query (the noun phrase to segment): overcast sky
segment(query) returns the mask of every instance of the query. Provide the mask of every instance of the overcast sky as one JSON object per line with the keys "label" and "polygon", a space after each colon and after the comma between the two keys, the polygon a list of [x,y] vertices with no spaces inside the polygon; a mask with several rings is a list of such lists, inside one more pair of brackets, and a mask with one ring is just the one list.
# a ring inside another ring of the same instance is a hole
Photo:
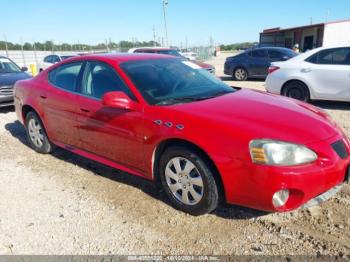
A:
{"label": "overcast sky", "polygon": [[[63,42],[96,44],[110,38],[115,41],[136,39],[142,41],[153,40],[153,27],[155,28],[157,40],[164,36],[164,23],[162,7],[162,0],[23,0],[0,0],[1,25],[0,30],[0,39],[3,40],[5,35],[8,41],[21,43],[21,39],[27,42],[53,40],[57,43]],[[185,45],[186,39],[190,45],[207,45],[211,35],[216,43],[231,43],[249,41],[259,41],[259,32],[266,28],[277,27],[288,27],[309,24],[312,18],[313,23],[324,22],[328,16],[329,21],[344,19],[350,19],[350,0],[295,0],[291,1],[273,0],[168,0],[167,10],[169,38],[172,45]]]}

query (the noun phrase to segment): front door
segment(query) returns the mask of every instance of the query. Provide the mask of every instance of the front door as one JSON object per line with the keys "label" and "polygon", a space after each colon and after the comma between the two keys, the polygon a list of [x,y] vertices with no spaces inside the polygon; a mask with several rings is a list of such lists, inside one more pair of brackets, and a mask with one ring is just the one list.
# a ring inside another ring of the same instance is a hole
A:
{"label": "front door", "polygon": [[111,108],[104,107],[101,102],[102,97],[106,92],[117,91],[121,91],[125,93],[132,99],[136,100],[132,93],[116,72],[110,65],[101,62],[91,61],[86,63],[81,86],[81,94],[78,99],[79,109],[78,119],[80,143],[80,147],[84,150],[113,161],[117,163],[140,171],[144,171],[143,166],[144,162],[143,155],[143,111],[130,111],[125,109]]}

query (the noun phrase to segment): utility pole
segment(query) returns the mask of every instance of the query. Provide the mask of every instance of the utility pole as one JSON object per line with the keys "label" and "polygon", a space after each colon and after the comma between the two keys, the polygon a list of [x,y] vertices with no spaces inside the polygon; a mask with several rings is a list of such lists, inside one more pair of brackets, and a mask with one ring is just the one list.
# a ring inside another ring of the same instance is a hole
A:
{"label": "utility pole", "polygon": [[327,10],[326,17],[326,22],[330,21],[329,20],[330,14],[330,10]]}
{"label": "utility pole", "polygon": [[156,34],[155,27],[153,24],[153,40],[154,38],[153,42],[154,41],[153,45],[155,48],[156,44]]}
{"label": "utility pole", "polygon": [[6,39],[6,34],[4,34],[5,45],[6,53],[6,57],[9,57],[8,49],[7,38]]}
{"label": "utility pole", "polygon": [[164,20],[165,36],[165,44],[167,48],[169,44],[168,34],[167,23],[166,11],[166,8],[168,4],[168,0],[163,0],[163,8]]}

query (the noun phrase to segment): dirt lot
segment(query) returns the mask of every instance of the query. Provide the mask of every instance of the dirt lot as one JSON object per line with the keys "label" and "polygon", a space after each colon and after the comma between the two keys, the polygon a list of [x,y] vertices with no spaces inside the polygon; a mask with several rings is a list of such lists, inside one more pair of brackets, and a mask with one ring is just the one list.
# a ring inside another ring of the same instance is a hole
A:
{"label": "dirt lot", "polygon": [[[350,186],[346,185],[333,199],[319,206],[283,214],[268,214],[240,207],[223,207],[212,214],[199,217],[192,217],[174,210],[149,182],[101,165],[59,149],[52,155],[40,155],[31,150],[26,144],[24,131],[11,109],[0,109],[0,254],[208,254],[279,254],[283,255],[304,254],[332,254],[342,256],[350,253]],[[326,109],[350,137],[350,105],[345,103],[323,103],[315,104]],[[230,84],[251,88],[263,89],[264,82],[253,81],[242,83],[229,82]],[[222,76],[222,67],[225,55],[210,61],[216,66],[218,74]]]}

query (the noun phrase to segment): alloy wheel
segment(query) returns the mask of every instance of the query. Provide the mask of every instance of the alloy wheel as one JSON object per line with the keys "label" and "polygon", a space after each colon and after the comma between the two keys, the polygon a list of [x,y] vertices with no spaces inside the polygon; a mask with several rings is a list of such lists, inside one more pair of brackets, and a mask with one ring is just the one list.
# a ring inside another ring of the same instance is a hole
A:
{"label": "alloy wheel", "polygon": [[242,81],[246,79],[247,74],[245,70],[241,68],[237,69],[235,71],[235,78],[240,81]]}
{"label": "alloy wheel", "polygon": [[40,148],[43,146],[44,140],[43,130],[40,123],[36,120],[32,118],[31,118],[28,123],[28,128],[29,136],[32,142],[36,147]]}
{"label": "alloy wheel", "polygon": [[203,181],[202,177],[200,173],[194,164],[189,160],[185,158],[181,157],[175,157],[170,160],[167,164],[165,170],[165,174],[166,182],[171,192],[176,199],[182,203],[186,205],[195,205],[199,203],[203,197],[204,191]]}

